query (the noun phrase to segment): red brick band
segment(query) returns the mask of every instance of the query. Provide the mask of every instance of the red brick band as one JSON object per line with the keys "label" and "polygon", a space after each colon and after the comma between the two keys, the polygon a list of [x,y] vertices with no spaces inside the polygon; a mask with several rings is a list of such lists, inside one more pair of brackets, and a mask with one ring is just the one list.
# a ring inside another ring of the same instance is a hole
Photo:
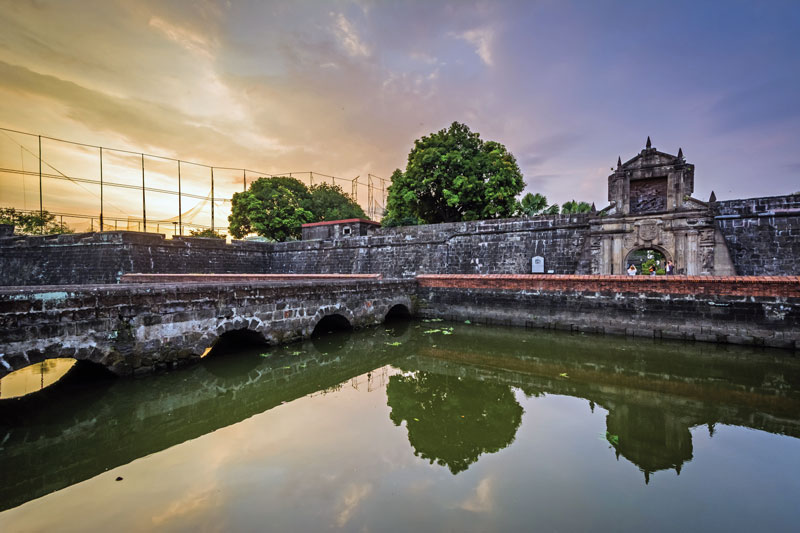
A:
{"label": "red brick band", "polygon": [[500,290],[535,290],[547,292],[571,292],[638,293],[685,294],[774,297],[800,297],[800,276],[732,276],[728,277],[706,276],[620,276],[588,275],[454,275],[418,275],[417,280],[419,287]]}

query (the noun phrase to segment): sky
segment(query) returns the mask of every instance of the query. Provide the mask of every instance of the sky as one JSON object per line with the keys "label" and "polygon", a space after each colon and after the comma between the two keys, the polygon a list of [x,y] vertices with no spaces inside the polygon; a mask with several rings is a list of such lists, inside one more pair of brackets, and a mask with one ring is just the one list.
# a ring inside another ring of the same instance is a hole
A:
{"label": "sky", "polygon": [[[501,142],[517,157],[528,191],[544,193],[552,204],[575,199],[607,206],[607,178],[620,155],[624,162],[641,151],[649,135],[658,150],[675,154],[680,146],[688,162],[696,164],[694,197],[707,200],[712,189],[720,199],[786,194],[800,190],[800,2],[775,0],[743,1],[462,1],[160,1],[44,1],[0,0],[0,127],[105,146],[170,156],[217,166],[244,167],[272,173],[311,171],[349,178],[360,176],[359,200],[364,204],[366,174],[388,178],[395,168],[403,168],[414,140],[459,120],[486,139]],[[0,168],[32,167],[31,156],[1,134]],[[64,183],[46,201],[94,202],[97,190]],[[0,206],[19,202],[19,178],[5,176],[0,193]],[[241,190],[241,174],[216,175],[219,196]],[[188,170],[183,183],[202,197],[209,190],[205,170],[193,177]],[[121,212],[141,200],[124,191],[112,201]],[[30,182],[26,186],[24,205],[39,204]],[[59,150],[48,145],[45,159],[52,163]],[[173,187],[164,176],[152,186]],[[66,174],[88,172],[76,164]]]}

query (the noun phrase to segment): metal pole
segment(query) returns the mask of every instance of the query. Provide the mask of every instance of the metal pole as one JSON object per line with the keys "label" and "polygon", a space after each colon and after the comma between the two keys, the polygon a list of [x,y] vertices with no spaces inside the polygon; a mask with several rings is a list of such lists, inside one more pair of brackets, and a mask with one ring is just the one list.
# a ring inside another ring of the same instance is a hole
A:
{"label": "metal pole", "polygon": [[43,203],[42,180],[42,154],[41,139],[41,135],[38,136],[39,152],[39,157],[38,155],[39,163],[39,186],[40,208],[40,219],[42,223],[40,229],[40,233],[44,234],[43,211]]}
{"label": "metal pole", "polygon": [[211,167],[211,231],[214,232],[214,178],[213,167]]}
{"label": "metal pole", "polygon": [[103,158],[102,160],[103,154],[103,149],[104,148],[100,147],[100,206],[100,230],[102,233],[103,229],[104,218],[103,213]]}
{"label": "metal pole", "polygon": [[246,169],[243,169],[243,190],[245,193],[247,189],[246,180]]}
{"label": "metal pole", "polygon": [[145,172],[144,159],[144,155],[142,152],[141,156],[142,176],[142,197],[143,203],[142,207],[143,213],[143,223],[144,231],[147,232],[146,215],[146,204],[145,181]]}
{"label": "metal pole", "polygon": [[182,237],[182,211],[181,198],[182,200],[181,191],[181,178],[180,165],[181,161],[179,159],[178,164],[178,193],[179,207],[178,220],[179,232]]}
{"label": "metal pole", "polygon": [[313,172],[310,172],[310,186],[313,186],[314,182],[313,184]]}

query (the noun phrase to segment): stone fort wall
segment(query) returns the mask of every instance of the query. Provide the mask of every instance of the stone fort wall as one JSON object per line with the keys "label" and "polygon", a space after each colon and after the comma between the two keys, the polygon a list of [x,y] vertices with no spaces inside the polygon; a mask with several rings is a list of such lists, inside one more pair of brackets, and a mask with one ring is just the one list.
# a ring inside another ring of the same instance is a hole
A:
{"label": "stone fort wall", "polygon": [[[228,243],[213,239],[189,238],[166,239],[161,235],[130,232],[114,232],[28,237],[0,235],[0,285],[41,285],[117,283],[126,273],[227,273],[280,274],[336,273],[355,274],[381,273],[387,278],[409,278],[422,274],[530,274],[532,256],[545,257],[545,271],[560,274],[591,273],[591,250],[587,242],[593,215],[582,214],[453,223],[397,228],[381,228],[369,236],[351,236],[334,239],[271,243],[236,241]],[[724,237],[737,275],[800,275],[800,194],[776,197],[723,201],[712,204],[717,226]]]}
{"label": "stone fort wall", "polygon": [[800,194],[782,196],[723,201],[714,204],[717,225],[724,237],[733,263],[738,275],[800,275]]}

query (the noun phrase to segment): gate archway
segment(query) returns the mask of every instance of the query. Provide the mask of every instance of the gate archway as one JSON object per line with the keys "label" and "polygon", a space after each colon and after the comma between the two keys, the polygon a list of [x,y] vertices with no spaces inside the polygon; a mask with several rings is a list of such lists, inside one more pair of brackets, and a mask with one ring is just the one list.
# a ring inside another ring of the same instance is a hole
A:
{"label": "gate archway", "polygon": [[667,262],[673,259],[663,247],[652,246],[635,248],[628,253],[622,266],[622,271],[624,274],[632,263],[636,267],[638,275],[647,275],[651,264],[655,266],[657,274],[665,274],[664,270]]}

